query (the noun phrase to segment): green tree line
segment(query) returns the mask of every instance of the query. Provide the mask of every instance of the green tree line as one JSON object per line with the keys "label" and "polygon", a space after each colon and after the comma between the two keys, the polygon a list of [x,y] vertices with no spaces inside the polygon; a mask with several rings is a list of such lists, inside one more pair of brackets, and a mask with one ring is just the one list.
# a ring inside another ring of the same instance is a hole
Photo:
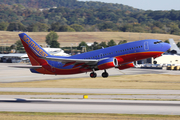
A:
{"label": "green tree line", "polygon": [[170,10],[172,11],[144,11],[132,12],[127,10],[113,9],[109,9],[108,7],[94,8],[93,7],[89,8],[84,8],[71,9],[67,7],[63,7],[53,8],[46,10],[41,11],[36,8],[27,8],[20,4],[16,4],[10,5],[0,4],[0,30],[7,31],[18,31],[41,32],[51,31],[60,32],[75,32],[98,31],[111,31],[132,32],[155,33],[171,34],[180,35],[180,11]]}
{"label": "green tree line", "polygon": [[131,7],[126,5],[118,4],[109,3],[99,2],[85,1],[87,2],[75,0],[0,0],[0,4],[6,4],[11,5],[16,4],[20,4],[26,7],[33,8],[45,8],[60,7],[64,7],[72,9],[84,8],[89,9],[94,8],[99,9],[97,8],[108,7],[106,8],[114,10],[118,9],[122,10],[126,10],[134,12],[142,11],[142,10]]}

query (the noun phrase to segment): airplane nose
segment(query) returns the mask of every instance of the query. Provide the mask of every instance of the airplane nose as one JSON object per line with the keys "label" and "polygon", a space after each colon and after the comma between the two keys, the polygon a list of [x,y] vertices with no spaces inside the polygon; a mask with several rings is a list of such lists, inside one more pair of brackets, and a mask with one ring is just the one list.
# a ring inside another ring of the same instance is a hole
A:
{"label": "airplane nose", "polygon": [[167,43],[163,43],[165,44],[163,45],[164,47],[165,52],[166,51],[170,49],[171,47],[171,45]]}

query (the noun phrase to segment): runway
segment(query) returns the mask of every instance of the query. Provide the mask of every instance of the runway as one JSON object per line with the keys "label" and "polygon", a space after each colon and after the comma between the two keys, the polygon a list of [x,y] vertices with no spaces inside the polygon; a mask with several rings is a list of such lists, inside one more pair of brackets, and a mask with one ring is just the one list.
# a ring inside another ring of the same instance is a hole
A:
{"label": "runway", "polygon": [[[172,115],[180,115],[180,101],[150,101],[152,99],[156,99],[160,100],[163,99],[180,100],[180,90],[158,90],[126,89],[91,89],[69,88],[0,88],[0,92],[25,92],[56,93],[72,93],[72,95],[14,95],[0,95],[0,111],[11,111],[34,112],[52,112],[75,113],[107,113],[130,114],[149,114]],[[31,81],[53,80],[60,79],[78,78],[85,77],[89,77],[89,72],[87,75],[86,73],[74,75],[61,75],[57,76],[36,74],[31,73],[28,69],[13,68],[7,67],[15,64],[4,63],[0,63],[1,67],[0,68],[0,83],[22,82]],[[117,69],[108,69],[110,76],[124,75],[124,74],[128,75],[143,74],[164,74],[179,75],[180,71],[173,71],[154,69],[142,69],[133,68],[121,71]],[[87,94],[89,97],[89,99],[83,99],[83,94]],[[121,99],[142,99],[142,101],[138,100],[118,100]],[[103,71],[97,71],[99,77]],[[82,95],[73,95],[77,93]],[[90,95],[92,94],[100,94],[98,95]],[[145,101],[147,98],[149,101]]]}
{"label": "runway", "polygon": [[38,112],[53,112],[74,113],[108,113],[129,114],[151,114],[172,115],[180,115],[180,108],[179,110],[180,105],[180,101],[131,101],[107,100],[58,100],[54,100],[52,99],[48,100],[34,99],[29,99],[25,100],[21,99],[17,100],[10,99],[8,100],[0,100],[0,111],[9,111]]}
{"label": "runway", "polygon": [[[9,67],[7,66],[20,65],[25,65],[27,64],[15,63],[0,63],[0,83],[18,82],[36,81],[49,80],[66,79],[72,78],[76,78],[89,77],[89,73],[76,74],[72,75],[47,75],[31,73],[29,69],[15,68]],[[158,69],[146,69],[132,68],[120,71],[119,69],[111,68],[113,69],[108,69],[107,72],[108,72],[110,76],[128,75],[143,74],[164,74],[179,75],[180,73],[179,71],[164,70]],[[98,77],[101,77],[101,75],[103,71],[96,71]]]}
{"label": "runway", "polygon": [[[74,113],[108,113],[129,114],[148,114],[171,115],[180,115],[180,101],[149,101],[152,99],[159,99],[157,100],[166,99],[171,99],[180,100],[180,90],[152,90],[130,89],[89,89],[67,88],[0,88],[0,92],[21,92],[40,92],[45,93],[49,92],[56,93],[82,93],[82,95],[0,95],[0,111],[11,111],[34,112],[51,112]],[[94,93],[99,94],[103,94],[101,95],[88,95],[89,99],[83,99],[83,93],[87,93],[91,94]],[[135,99],[137,100],[117,100],[119,99]],[[148,99],[148,101],[142,100],[144,99]],[[108,95],[103,95],[104,94],[110,94]],[[142,99],[141,101],[137,99]]]}

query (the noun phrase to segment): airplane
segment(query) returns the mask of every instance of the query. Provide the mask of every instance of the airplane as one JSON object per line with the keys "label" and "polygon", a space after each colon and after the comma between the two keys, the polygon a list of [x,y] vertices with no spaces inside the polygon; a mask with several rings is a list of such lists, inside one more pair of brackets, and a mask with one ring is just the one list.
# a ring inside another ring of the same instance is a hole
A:
{"label": "airplane", "polygon": [[169,44],[170,42],[171,48],[170,47],[171,51],[175,51],[176,54],[180,55],[180,50],[176,44],[173,39],[169,39]]}
{"label": "airplane", "polygon": [[33,66],[17,66],[15,67],[22,68],[29,68],[32,73],[48,74],[55,75],[65,75],[82,73],[87,72],[91,72],[90,75],[91,78],[96,78],[97,76],[96,72],[95,71],[99,70],[103,70],[105,71],[101,74],[103,78],[107,78],[109,75],[107,71],[107,69],[112,68],[117,68],[121,70],[133,67],[135,66],[133,62],[133,61],[137,61],[139,60],[148,58],[153,57],[155,58],[161,56],[161,54],[168,50],[171,46],[167,43],[163,43],[162,41],[154,39],[150,39],[137,41],[114,46],[101,49],[88,52],[71,56],[55,56],[51,55],[48,53],[39,45],[25,33],[20,33],[19,36],[27,53],[29,58],[32,65]]}

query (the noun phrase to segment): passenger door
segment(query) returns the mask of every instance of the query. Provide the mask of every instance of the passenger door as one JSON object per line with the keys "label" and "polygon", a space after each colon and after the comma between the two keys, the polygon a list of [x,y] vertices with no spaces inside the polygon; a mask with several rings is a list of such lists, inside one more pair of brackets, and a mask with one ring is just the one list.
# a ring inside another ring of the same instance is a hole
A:
{"label": "passenger door", "polygon": [[145,42],[144,43],[144,50],[147,50],[145,51],[149,50],[148,41],[147,41]]}

